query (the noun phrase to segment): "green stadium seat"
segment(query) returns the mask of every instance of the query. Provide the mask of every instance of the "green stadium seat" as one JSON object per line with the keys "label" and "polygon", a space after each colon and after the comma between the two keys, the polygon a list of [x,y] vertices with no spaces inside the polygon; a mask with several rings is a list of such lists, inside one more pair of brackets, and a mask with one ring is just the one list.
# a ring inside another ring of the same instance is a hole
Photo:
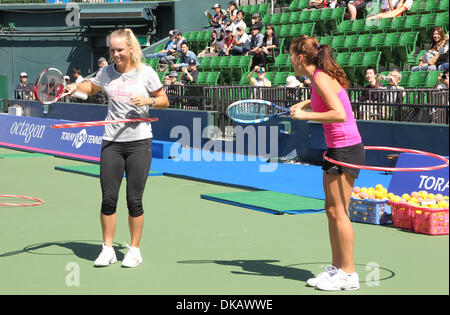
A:
{"label": "green stadium seat", "polygon": [[332,31],[337,29],[337,26],[344,20],[344,16],[347,9],[346,7],[340,7],[332,9],[332,13],[330,17],[331,18],[327,20],[327,25],[329,32],[330,35]]}
{"label": "green stadium seat", "polygon": [[437,13],[435,21],[435,25],[443,27],[446,32],[450,31],[449,30],[449,13],[448,11],[446,12]]}
{"label": "green stadium seat", "polygon": [[420,59],[424,54],[426,51],[426,49],[422,49],[424,50],[419,51],[415,58],[412,58],[405,63],[406,66],[415,66],[419,64]]}
{"label": "green stadium seat", "polygon": [[267,15],[269,9],[271,4],[269,3],[262,3],[262,5],[261,3],[257,12],[259,13],[261,17],[265,17],[263,16]]}
{"label": "green stadium seat", "polygon": [[345,45],[345,41],[346,37],[345,35],[340,35],[342,36],[333,36],[333,40],[331,44],[331,48],[337,51],[344,49]]}
{"label": "green stadium seat", "polygon": [[274,81],[274,79],[276,75],[279,72],[266,72],[265,77],[267,79],[273,83]]}
{"label": "green stadium seat", "polygon": [[286,25],[286,24],[290,24],[290,17],[291,13],[289,12],[285,12],[284,14],[283,12],[279,21],[279,24]]}
{"label": "green stadium seat", "polygon": [[222,57],[218,56],[214,57],[212,57],[211,61],[208,68],[210,72],[211,71],[219,71],[220,69],[220,61]]}
{"label": "green stadium seat", "polygon": [[[247,77],[250,72],[251,71],[249,71],[241,75],[238,81],[233,81],[233,86],[248,86],[249,84],[247,80]],[[254,74],[254,78],[256,75],[257,74]]]}
{"label": "green stadium seat", "polygon": [[321,37],[320,41],[318,42],[322,45],[324,44],[330,46],[331,48],[331,44],[333,40],[333,36],[330,35],[330,36]]}
{"label": "green stadium seat", "polygon": [[393,18],[391,25],[391,29],[389,30],[386,31],[388,32],[398,32],[402,30],[404,26],[407,16],[401,16],[399,17]]}
{"label": "green stadium seat", "polygon": [[241,56],[240,58],[240,62],[239,66],[242,74],[243,73],[250,71],[250,67],[252,62],[252,58],[254,58],[250,55],[248,56]]}
{"label": "green stadium seat", "polygon": [[409,11],[406,11],[406,14],[413,15],[423,13],[425,10],[426,12],[427,2],[430,0],[414,0],[411,7]]}
{"label": "green stadium seat", "polygon": [[221,73],[219,72],[209,72],[206,79],[206,84],[209,86],[217,86],[219,83],[219,81]]}
{"label": "green stadium seat", "polygon": [[271,14],[266,14],[263,18],[262,16],[261,22],[264,26],[265,25],[271,24],[271,20],[272,16]]}
{"label": "green stadium seat", "polygon": [[353,21],[352,27],[351,30],[346,34],[358,34],[366,32],[365,29],[366,24],[366,20],[364,19],[358,19]]}
{"label": "green stadium seat", "polygon": [[349,51],[353,51],[356,46],[357,48],[357,45],[358,39],[360,35],[354,34],[355,35],[350,35],[346,36],[344,43],[344,47],[343,50]]}
{"label": "green stadium seat", "polygon": [[434,13],[428,13],[430,14],[426,14],[422,15],[418,26],[415,27],[415,31],[419,31],[419,46],[423,48],[427,44],[431,42],[431,38],[430,34],[432,29],[435,25],[436,14]]}
{"label": "green stadium seat", "polygon": [[370,45],[372,47],[376,50],[379,50],[379,47],[383,46],[387,36],[387,33],[376,33],[378,34],[374,34],[371,40]]}
{"label": "green stadium seat", "polygon": [[358,77],[357,73],[358,71],[358,67],[362,65],[362,63],[365,53],[363,52],[352,52],[350,56],[348,63],[342,66],[342,67],[345,72],[347,76],[347,77],[352,84],[353,85],[358,81]]}
{"label": "green stadium seat", "polygon": [[[408,88],[409,86],[409,80],[413,72],[411,71],[401,71],[402,78],[399,84],[399,86],[401,86],[405,88]],[[389,71],[386,73],[389,74]]]}
{"label": "green stadium seat", "polygon": [[275,13],[271,15],[270,24],[271,24],[275,25],[280,24],[280,20],[281,20],[282,13]]}
{"label": "green stadium seat", "polygon": [[422,17],[422,15],[418,15],[420,14],[416,15],[411,15],[406,17],[405,23],[402,29],[402,31],[411,31],[413,30],[420,25],[420,21]]}
{"label": "green stadium seat", "polygon": [[375,51],[368,51],[370,52],[365,52],[362,62],[361,66],[357,68],[357,74],[358,82],[362,85],[364,84],[365,80],[365,71],[367,67],[371,66],[375,68],[378,73],[379,69],[379,66],[381,58],[381,52]]}
{"label": "green stadium seat", "polygon": [[315,23],[313,22],[309,23],[304,23],[301,28],[301,35],[314,36],[315,30]]}
{"label": "green stadium seat", "polygon": [[394,51],[396,58],[397,64],[402,66],[406,63],[412,58],[416,48],[418,37],[419,32],[407,32],[402,34],[400,40],[396,46],[395,44]]}
{"label": "green stadium seat", "polygon": [[309,0],[301,0],[298,2],[297,9],[298,10],[300,10],[307,9],[309,4]]}
{"label": "green stadium seat", "polygon": [[194,84],[197,85],[203,85],[207,84],[206,81],[207,77],[209,72],[199,72],[196,83]]}
{"label": "green stadium seat", "polygon": [[449,9],[449,0],[441,0],[439,7],[439,11],[445,11],[443,12],[447,11],[448,13]]}
{"label": "green stadium seat", "polygon": [[333,10],[334,9],[326,8],[321,10],[320,9],[321,13],[320,19],[316,20],[315,19],[316,24],[317,32],[323,36],[323,35],[330,34],[330,33],[327,28],[327,21],[332,18],[331,17]]}
{"label": "green stadium seat", "polygon": [[350,52],[341,52],[336,54],[335,61],[342,67],[348,64],[350,58],[352,53]]}
{"label": "green stadium seat", "polygon": [[[425,12],[432,13],[434,13],[440,10],[441,0],[428,0],[427,3],[425,10]],[[447,2],[448,4],[448,0],[446,0]]]}
{"label": "green stadium seat", "polygon": [[388,33],[385,38],[384,44],[380,46],[376,49],[382,52],[382,57],[385,67],[388,68],[390,63],[396,63],[396,59],[394,55],[394,50],[399,43],[402,35],[404,34],[400,32],[395,32],[397,33]]}
{"label": "green stadium seat", "polygon": [[429,71],[412,71],[408,81],[408,87],[411,88],[424,88],[426,85],[428,75]]}
{"label": "green stadium seat", "polygon": [[211,61],[213,57],[209,56],[208,56],[201,58],[200,66],[198,67],[200,72],[203,71],[207,71],[211,68],[209,68]]}
{"label": "green stadium seat", "polygon": [[270,71],[281,71],[290,70],[291,66],[289,59],[290,58],[290,54],[281,54],[276,58],[274,63],[269,65]]}
{"label": "green stadium seat", "polygon": [[278,37],[284,38],[285,37],[289,37],[290,35],[291,30],[292,26],[293,25],[289,24],[287,25],[283,25],[280,30],[278,34],[277,33]]}
{"label": "green stadium seat", "polygon": [[354,20],[345,20],[337,26],[337,30],[333,31],[332,32],[333,35],[346,35],[347,33],[351,31]]}
{"label": "green stadium seat", "polygon": [[297,11],[298,3],[299,5],[300,0],[292,0],[287,10],[288,11],[292,12],[293,11]]}
{"label": "green stadium seat", "polygon": [[353,48],[352,50],[354,51],[358,51],[362,50],[363,51],[373,50],[375,49],[371,46],[371,42],[374,35],[369,33],[370,34],[363,34],[358,37],[356,44]]}
{"label": "green stadium seat", "polygon": [[290,74],[290,72],[277,72],[275,76],[271,82],[272,82],[272,86],[285,86],[286,84],[286,79]]}
{"label": "green stadium seat", "polygon": [[438,81],[438,77],[441,72],[442,71],[429,71],[428,74],[425,84],[425,88],[434,88],[436,85]]}
{"label": "green stadium seat", "polygon": [[301,16],[301,11],[294,11],[296,12],[291,12],[290,19],[290,23],[293,24],[297,24],[301,22],[300,18]]}
{"label": "green stadium seat", "polygon": [[311,21],[310,17],[311,15],[312,10],[303,10],[302,12],[301,10],[300,18],[300,22],[305,23]]}

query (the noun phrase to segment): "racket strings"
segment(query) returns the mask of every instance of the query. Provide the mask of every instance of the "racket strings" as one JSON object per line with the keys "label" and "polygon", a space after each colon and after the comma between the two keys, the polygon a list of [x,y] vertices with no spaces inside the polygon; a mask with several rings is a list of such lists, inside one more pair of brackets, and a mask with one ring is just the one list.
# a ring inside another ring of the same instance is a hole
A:
{"label": "racket strings", "polygon": [[237,119],[246,120],[251,120],[260,119],[274,115],[284,111],[281,109],[261,103],[243,103],[230,107],[228,111],[230,116]]}
{"label": "racket strings", "polygon": [[51,102],[57,99],[62,93],[64,89],[64,83],[63,79],[58,71],[52,70],[50,69],[41,74],[36,84],[36,92],[37,96],[41,101],[46,102]]}

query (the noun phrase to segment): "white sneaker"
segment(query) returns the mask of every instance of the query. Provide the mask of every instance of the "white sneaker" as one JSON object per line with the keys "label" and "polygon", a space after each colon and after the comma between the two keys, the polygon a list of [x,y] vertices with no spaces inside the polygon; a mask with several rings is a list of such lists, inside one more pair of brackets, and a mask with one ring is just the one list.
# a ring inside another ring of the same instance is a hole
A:
{"label": "white sneaker", "polygon": [[104,244],[102,246],[102,251],[96,260],[95,259],[94,266],[97,267],[105,267],[118,261],[117,260],[113,247],[109,247]]}
{"label": "white sneaker", "polygon": [[122,267],[127,267],[129,268],[136,267],[143,262],[143,259],[140,252],[139,248],[135,247],[131,247],[127,244],[124,242],[125,244],[129,249],[122,263]]}
{"label": "white sneaker", "polygon": [[311,287],[316,287],[317,285],[322,279],[331,277],[332,276],[337,273],[338,269],[335,267],[330,265],[325,268],[325,271],[322,272],[318,274],[315,278],[311,278],[306,281],[307,285]]}
{"label": "white sneaker", "polygon": [[327,278],[323,278],[317,285],[316,288],[321,290],[328,291],[351,290],[357,290],[360,288],[358,275],[356,272],[349,274],[340,269],[339,269],[336,274]]}

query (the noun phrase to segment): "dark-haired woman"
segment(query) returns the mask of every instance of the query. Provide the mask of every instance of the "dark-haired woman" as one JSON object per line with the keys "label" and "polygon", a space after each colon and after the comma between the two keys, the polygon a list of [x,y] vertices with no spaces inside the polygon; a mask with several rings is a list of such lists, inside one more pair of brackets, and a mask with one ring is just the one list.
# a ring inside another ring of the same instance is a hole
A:
{"label": "dark-haired woman", "polygon": [[[325,137],[327,148],[327,156],[335,160],[355,164],[364,164],[365,158],[365,150],[354,118],[350,101],[345,89],[349,85],[344,71],[334,60],[331,48],[326,45],[320,45],[315,37],[300,36],[293,41],[290,48],[290,60],[296,75],[306,75],[312,83],[310,100],[301,102],[291,107],[291,115],[292,119],[311,120],[323,123]],[[348,213],[348,208],[355,179],[359,174],[359,169],[343,167],[324,160],[323,167],[323,187],[325,195],[325,209],[327,216],[332,255],[332,264],[316,277],[308,280],[307,285],[323,290],[359,290],[359,279],[354,267],[353,254],[353,243],[354,237],[353,230]],[[312,111],[304,110],[311,107]]]}

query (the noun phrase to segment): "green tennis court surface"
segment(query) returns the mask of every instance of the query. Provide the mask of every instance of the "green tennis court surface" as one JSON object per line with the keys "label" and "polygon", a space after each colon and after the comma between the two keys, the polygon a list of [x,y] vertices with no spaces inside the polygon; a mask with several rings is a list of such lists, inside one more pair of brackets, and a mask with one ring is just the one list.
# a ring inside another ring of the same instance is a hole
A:
{"label": "green tennis court surface", "polygon": [[[56,166],[55,169],[57,170],[64,171],[77,174],[90,176],[95,177],[99,177],[100,175],[100,165],[96,164],[88,164],[84,165],[80,165],[62,166]],[[148,175],[149,176],[161,176],[163,172],[151,171],[150,171]]]}
{"label": "green tennis court surface", "polygon": [[239,192],[229,193],[209,194],[201,195],[201,198],[218,202],[273,214],[290,214],[313,213],[317,213],[324,212],[324,200],[317,199],[299,196],[272,191],[252,191],[248,192]]}
{"label": "green tennis court surface", "polygon": [[19,158],[17,159],[26,158],[35,158],[50,157],[50,155],[43,154],[37,153],[32,153],[23,152],[19,153],[6,153],[0,154],[0,159],[14,159]]}
{"label": "green tennis court surface", "polygon": [[[299,215],[268,215],[262,212],[240,209],[221,203],[202,200],[199,195],[246,192],[246,190],[165,176],[149,176],[144,195],[145,224],[141,247],[144,263],[136,269],[122,269],[120,263],[127,251],[123,243],[130,241],[125,194],[125,179],[120,190],[115,247],[119,262],[106,268],[93,268],[93,262],[101,250],[101,231],[99,217],[101,194],[99,179],[89,176],[78,176],[55,170],[55,166],[87,165],[85,163],[50,157],[45,159],[0,159],[0,194],[11,194],[42,198],[45,204],[33,207],[0,207],[0,294],[156,294],[179,295],[270,295],[341,294],[345,295],[390,294],[449,294],[449,236],[429,236],[407,232],[392,227],[353,223],[355,234],[355,265],[361,281],[361,290],[352,292],[328,293],[306,287],[306,279],[322,271],[331,260],[326,215],[322,213]],[[0,148],[0,154],[16,152]]]}

